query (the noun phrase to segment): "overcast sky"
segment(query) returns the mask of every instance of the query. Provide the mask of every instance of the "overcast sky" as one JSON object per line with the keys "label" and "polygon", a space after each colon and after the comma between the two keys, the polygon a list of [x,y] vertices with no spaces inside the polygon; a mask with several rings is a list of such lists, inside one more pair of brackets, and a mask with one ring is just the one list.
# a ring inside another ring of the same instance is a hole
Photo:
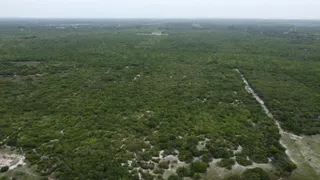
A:
{"label": "overcast sky", "polygon": [[26,17],[49,18],[241,18],[286,19],[320,19],[320,0],[0,0],[0,17]]}

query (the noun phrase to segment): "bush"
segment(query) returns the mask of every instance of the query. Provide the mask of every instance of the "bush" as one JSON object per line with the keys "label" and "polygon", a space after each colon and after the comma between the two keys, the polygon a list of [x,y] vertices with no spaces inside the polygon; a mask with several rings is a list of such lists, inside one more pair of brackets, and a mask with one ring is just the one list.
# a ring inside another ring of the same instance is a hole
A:
{"label": "bush", "polygon": [[217,163],[218,166],[227,168],[228,169],[232,169],[232,167],[235,163],[236,162],[232,159],[223,159]]}
{"label": "bush", "polygon": [[190,176],[190,169],[186,167],[179,167],[176,171],[176,172],[179,176],[180,177],[186,177]]}
{"label": "bush", "polygon": [[255,168],[253,169],[249,169],[245,171],[242,175],[242,179],[245,180],[270,180],[270,177],[269,176],[263,169],[259,168]]}
{"label": "bush", "polygon": [[169,169],[169,167],[170,161],[161,161],[158,165],[159,168],[165,169]]}
{"label": "bush", "polygon": [[141,168],[144,169],[153,169],[154,167],[154,165],[155,164],[146,162],[140,161],[138,163]]}
{"label": "bush", "polygon": [[187,150],[184,150],[180,151],[180,152],[178,156],[179,160],[181,161],[188,162],[192,162],[193,158],[193,156],[191,152]]}
{"label": "bush", "polygon": [[139,140],[135,140],[137,141],[130,141],[127,145],[127,150],[129,150],[131,152],[137,152],[142,149],[145,148],[149,147],[144,143],[146,142]]}
{"label": "bush", "polygon": [[264,163],[265,164],[269,162],[268,157],[266,155],[260,154],[255,154],[251,156],[250,157],[250,158],[253,162],[258,163]]}
{"label": "bush", "polygon": [[168,180],[180,180],[179,176],[175,174],[171,174],[168,178]]}
{"label": "bush", "polygon": [[157,168],[152,172],[155,174],[163,174],[164,172],[164,170],[159,168]]}
{"label": "bush", "polygon": [[146,173],[142,172],[141,174],[143,179],[148,180],[153,180],[154,178],[154,176],[148,173]]}
{"label": "bush", "polygon": [[131,180],[139,180],[140,179],[137,171],[132,171],[131,174]]}
{"label": "bush", "polygon": [[210,150],[209,150],[213,157],[218,159],[219,158],[229,158],[233,156],[233,153],[226,149],[222,148],[210,148]]}
{"label": "bush", "polygon": [[137,161],[133,160],[131,166],[134,167],[138,167],[138,165]]}
{"label": "bush", "polygon": [[212,161],[213,159],[210,154],[206,153],[207,154],[203,154],[202,159],[202,161],[208,163]]}
{"label": "bush", "polygon": [[6,172],[10,169],[9,168],[8,166],[3,166],[5,167],[1,167],[0,171],[1,173]]}
{"label": "bush", "polygon": [[9,180],[9,177],[5,176],[1,176],[0,179],[1,180]]}
{"label": "bush", "polygon": [[233,175],[231,176],[223,179],[226,180],[241,180],[241,177],[238,175]]}
{"label": "bush", "polygon": [[239,164],[243,166],[247,166],[252,165],[252,162],[248,160],[247,159],[246,157],[242,156],[236,156],[236,160],[238,163]]}
{"label": "bush", "polygon": [[156,178],[156,180],[164,180],[162,176],[162,173],[161,175],[157,175]]}
{"label": "bush", "polygon": [[192,146],[194,147],[190,148],[190,152],[192,153],[193,157],[197,157],[201,156],[201,152],[198,150],[196,146]]}
{"label": "bush", "polygon": [[187,147],[193,146],[197,146],[198,144],[198,138],[195,136],[189,136],[188,138],[187,136],[186,143]]}
{"label": "bush", "polygon": [[197,173],[195,173],[194,175],[193,173],[192,179],[195,180],[200,180],[201,179],[201,175]]}
{"label": "bush", "polygon": [[295,164],[288,158],[286,154],[284,154],[278,153],[274,158],[273,163],[277,166],[283,171],[290,173],[297,168],[296,164]]}
{"label": "bush", "polygon": [[160,158],[153,158],[150,160],[156,163],[159,163],[160,162]]}
{"label": "bush", "polygon": [[155,148],[154,148],[150,150],[150,153],[152,157],[159,157],[159,150],[158,150]]}
{"label": "bush", "polygon": [[10,139],[7,141],[7,145],[10,146],[16,146],[17,144],[17,139]]}
{"label": "bush", "polygon": [[145,161],[149,161],[152,157],[152,155],[150,153],[146,152],[145,152],[141,154],[140,157],[141,159]]}
{"label": "bush", "polygon": [[208,164],[204,163],[200,161],[196,161],[192,163],[191,162],[190,168],[192,172],[197,173],[205,173],[207,170]]}

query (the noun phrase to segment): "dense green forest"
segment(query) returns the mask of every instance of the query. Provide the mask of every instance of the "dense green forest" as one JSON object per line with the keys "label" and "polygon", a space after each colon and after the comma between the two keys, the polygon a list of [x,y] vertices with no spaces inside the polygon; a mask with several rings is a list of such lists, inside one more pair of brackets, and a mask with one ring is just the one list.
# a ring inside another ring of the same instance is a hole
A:
{"label": "dense green forest", "polygon": [[[198,22],[183,20],[164,20],[160,21],[140,20],[64,20],[0,20],[0,139],[1,145],[15,149],[26,156],[28,163],[39,178],[70,179],[179,179],[186,177],[198,180],[209,169],[214,159],[219,159],[217,166],[231,170],[235,163],[246,167],[255,164],[272,164],[275,170],[265,171],[260,168],[251,168],[240,174],[228,177],[226,179],[273,179],[289,177],[296,166],[285,153],[285,148],[279,143],[280,135],[274,120],[267,116],[256,101],[245,89],[241,77],[233,69],[238,68],[247,78],[251,85],[263,100],[280,124],[283,129],[298,135],[314,135],[320,133],[320,33],[320,22],[309,22],[308,26],[301,22],[243,21],[202,20]],[[174,161],[162,158],[170,155],[178,158]],[[168,168],[175,173],[166,176]],[[0,175],[3,179],[10,178],[7,174]]]}

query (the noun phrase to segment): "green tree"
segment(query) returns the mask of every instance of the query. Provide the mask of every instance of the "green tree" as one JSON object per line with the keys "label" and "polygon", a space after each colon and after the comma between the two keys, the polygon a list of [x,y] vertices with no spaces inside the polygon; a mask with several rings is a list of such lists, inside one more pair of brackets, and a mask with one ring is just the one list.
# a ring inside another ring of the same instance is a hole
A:
{"label": "green tree", "polygon": [[195,173],[205,173],[207,170],[208,165],[209,164],[205,163],[202,162],[198,160],[196,161],[192,163],[191,162],[190,169],[191,171]]}
{"label": "green tree", "polygon": [[6,172],[9,170],[9,167],[7,166],[3,166],[5,167],[1,167],[0,172],[3,172],[1,173]]}
{"label": "green tree", "polygon": [[186,177],[190,176],[190,169],[187,167],[182,166],[184,167],[179,167],[176,171],[176,172],[179,176],[180,177]]}
{"label": "green tree", "polygon": [[244,172],[241,177],[244,180],[270,180],[270,177],[269,176],[263,169],[259,168],[255,168],[253,169],[249,169]]}
{"label": "green tree", "polygon": [[168,180],[180,180],[180,177],[176,174],[171,174],[168,178]]}

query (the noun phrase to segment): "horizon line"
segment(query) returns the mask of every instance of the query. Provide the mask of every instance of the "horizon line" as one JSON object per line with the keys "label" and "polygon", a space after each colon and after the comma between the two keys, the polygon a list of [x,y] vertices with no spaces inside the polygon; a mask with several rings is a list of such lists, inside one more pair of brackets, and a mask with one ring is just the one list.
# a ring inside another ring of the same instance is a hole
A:
{"label": "horizon line", "polygon": [[201,19],[206,20],[212,19],[217,20],[297,20],[316,21],[320,21],[320,17],[319,19],[315,18],[250,18],[224,17],[0,17],[0,19],[43,19],[68,20],[78,19],[83,20],[111,20],[115,19],[122,20],[203,20]]}

